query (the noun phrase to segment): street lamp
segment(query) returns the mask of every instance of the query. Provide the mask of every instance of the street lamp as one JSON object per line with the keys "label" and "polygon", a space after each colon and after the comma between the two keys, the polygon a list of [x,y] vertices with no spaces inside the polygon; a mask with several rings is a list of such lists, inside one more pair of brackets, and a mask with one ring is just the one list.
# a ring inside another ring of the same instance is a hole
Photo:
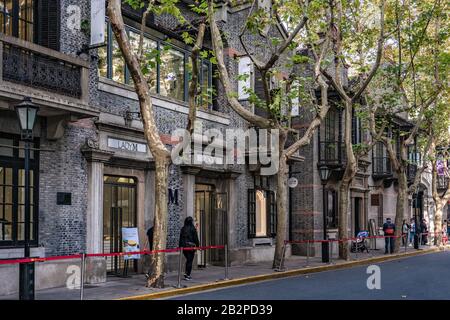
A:
{"label": "street lamp", "polygon": [[[39,108],[33,103],[29,97],[25,97],[15,108],[18,117],[21,130],[21,138],[25,143],[25,201],[25,225],[24,248],[24,257],[29,259],[30,255],[30,176],[30,143],[33,139],[33,129]],[[19,285],[20,287],[19,296],[21,300],[34,300],[34,263],[22,263],[20,266],[20,272],[19,276],[20,280]]]}
{"label": "street lamp", "polygon": [[[331,172],[330,168],[328,166],[324,165],[320,165],[319,168],[319,172],[322,183],[323,189],[323,240],[327,240],[327,223],[326,200],[327,202],[326,196],[325,187],[329,178],[330,178]],[[324,241],[323,243],[322,241],[322,262],[328,263],[329,261],[329,243]]]}

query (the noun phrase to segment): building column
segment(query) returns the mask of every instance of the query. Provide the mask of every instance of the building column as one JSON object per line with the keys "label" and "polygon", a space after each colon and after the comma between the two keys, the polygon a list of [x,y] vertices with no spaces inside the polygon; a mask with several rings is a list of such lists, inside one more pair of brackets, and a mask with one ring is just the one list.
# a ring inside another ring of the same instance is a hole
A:
{"label": "building column", "polygon": [[[88,202],[86,218],[86,253],[103,253],[103,191],[104,163],[110,159],[114,153],[101,150],[99,148],[98,142],[93,140],[87,140],[85,146],[81,147],[81,151],[88,162]],[[104,258],[92,258],[87,260],[87,266],[86,283],[97,283],[106,281],[106,262]]]}
{"label": "building column", "polygon": [[103,176],[104,164],[101,162],[90,162],[88,165],[88,196],[87,219],[86,251],[89,253],[102,253],[103,227]]}

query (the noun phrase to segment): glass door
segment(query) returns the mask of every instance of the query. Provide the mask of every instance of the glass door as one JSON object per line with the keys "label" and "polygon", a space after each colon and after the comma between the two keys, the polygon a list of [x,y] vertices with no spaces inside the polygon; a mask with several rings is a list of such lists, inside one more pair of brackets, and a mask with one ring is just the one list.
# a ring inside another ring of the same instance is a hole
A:
{"label": "glass door", "polygon": [[[104,176],[104,190],[103,241],[103,249],[104,253],[118,252],[122,252],[122,227],[137,227],[136,206],[136,181],[132,178],[124,177]],[[107,257],[107,272],[118,275],[124,272],[124,261],[123,257]],[[137,264],[135,260],[131,265],[131,269],[135,272],[137,271]]]}

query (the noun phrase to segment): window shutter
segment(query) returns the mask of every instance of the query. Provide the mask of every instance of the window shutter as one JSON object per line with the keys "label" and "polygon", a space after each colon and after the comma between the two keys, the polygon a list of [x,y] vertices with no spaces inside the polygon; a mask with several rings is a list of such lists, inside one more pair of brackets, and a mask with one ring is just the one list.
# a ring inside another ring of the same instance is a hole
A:
{"label": "window shutter", "polygon": [[271,237],[275,237],[276,235],[277,222],[276,207],[276,202],[275,195],[274,191],[268,191],[266,192],[267,204],[267,214],[268,212],[267,219],[267,235]]}
{"label": "window shutter", "polygon": [[256,194],[254,189],[249,189],[248,192],[248,237],[251,238],[255,238],[256,236]]}
{"label": "window shutter", "polygon": [[38,22],[37,26],[38,40],[38,44],[39,44],[48,48],[59,51],[60,47],[60,41],[59,37],[60,29],[60,0],[38,0],[38,14],[37,18]]}

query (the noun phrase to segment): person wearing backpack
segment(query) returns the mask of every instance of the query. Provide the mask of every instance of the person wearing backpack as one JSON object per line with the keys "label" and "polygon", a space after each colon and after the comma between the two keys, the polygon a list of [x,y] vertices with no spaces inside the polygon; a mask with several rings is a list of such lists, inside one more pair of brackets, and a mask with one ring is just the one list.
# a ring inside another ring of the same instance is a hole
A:
{"label": "person wearing backpack", "polygon": [[391,222],[391,218],[387,218],[385,223],[383,225],[383,230],[385,238],[385,254],[391,253],[392,254],[394,250],[394,244],[395,226],[396,225]]}
{"label": "person wearing backpack", "polygon": [[[192,247],[199,247],[199,240],[197,231],[194,225],[192,217],[187,217],[184,222],[184,226],[182,228],[180,232],[179,247],[185,248]],[[186,260],[184,279],[188,281],[192,279],[191,274],[193,261],[195,256],[195,250],[183,250],[183,255],[185,256]]]}

